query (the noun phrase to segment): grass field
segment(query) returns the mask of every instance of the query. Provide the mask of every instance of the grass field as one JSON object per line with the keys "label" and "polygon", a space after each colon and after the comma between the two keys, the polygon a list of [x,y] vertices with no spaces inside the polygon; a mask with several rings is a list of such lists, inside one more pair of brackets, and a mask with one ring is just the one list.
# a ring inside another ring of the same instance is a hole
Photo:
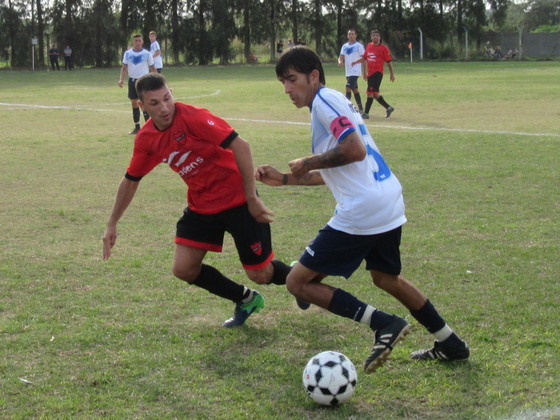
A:
{"label": "grass field", "polygon": [[[233,305],[175,279],[171,273],[174,227],[184,205],[185,188],[179,178],[162,165],[143,180],[137,196],[120,224],[120,236],[111,259],[103,262],[101,241],[117,185],[125,171],[131,152],[131,113],[125,90],[117,88],[118,69],[65,72],[0,72],[0,222],[2,237],[0,268],[0,418],[221,419],[560,419],[560,282],[560,189],[560,148],[559,63],[395,63],[397,82],[383,81],[383,96],[397,109],[389,121],[375,104],[368,125],[390,166],[403,184],[408,218],[403,237],[403,273],[429,296],[449,322],[472,346],[470,362],[450,364],[412,362],[409,352],[432,344],[432,339],[400,304],[374,287],[362,268],[349,279],[328,279],[377,307],[406,317],[415,329],[395,350],[388,364],[372,375],[362,374],[361,366],[371,347],[371,336],[365,327],[315,308],[302,313],[284,287],[257,286],[267,299],[267,307],[240,329],[224,330],[220,324],[231,315]],[[163,69],[178,100],[209,108],[229,121],[252,146],[255,162],[286,168],[288,160],[309,154],[309,112],[295,109],[276,80],[272,65]],[[334,202],[325,187],[259,187],[260,194],[276,215],[272,236],[278,258],[288,262],[295,259],[331,215]],[[358,366],[358,386],[352,399],[335,409],[319,407],[304,394],[300,375],[308,358],[324,349],[342,351]],[[229,239],[224,253],[209,255],[208,262],[248,286]],[[326,66],[327,86],[344,89],[343,70],[330,63]]]}

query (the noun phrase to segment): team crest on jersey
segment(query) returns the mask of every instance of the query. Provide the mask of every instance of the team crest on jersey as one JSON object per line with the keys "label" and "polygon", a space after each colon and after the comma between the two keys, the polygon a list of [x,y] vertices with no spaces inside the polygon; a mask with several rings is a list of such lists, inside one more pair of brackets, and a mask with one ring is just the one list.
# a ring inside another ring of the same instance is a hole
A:
{"label": "team crest on jersey", "polygon": [[262,244],[260,241],[256,243],[251,245],[251,249],[255,254],[260,256],[262,253]]}
{"label": "team crest on jersey", "polygon": [[210,120],[207,120],[208,124],[212,126],[215,125],[214,121]]}

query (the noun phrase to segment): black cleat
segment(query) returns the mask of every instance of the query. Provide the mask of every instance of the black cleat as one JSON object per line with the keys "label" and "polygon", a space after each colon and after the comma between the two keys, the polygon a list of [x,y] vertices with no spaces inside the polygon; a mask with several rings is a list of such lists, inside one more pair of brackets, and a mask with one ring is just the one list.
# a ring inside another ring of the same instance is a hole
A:
{"label": "black cleat", "polygon": [[393,321],[383,329],[380,329],[375,332],[375,339],[372,351],[370,355],[366,360],[364,366],[365,373],[369,374],[375,371],[378,367],[382,366],[389,356],[392,351],[394,346],[406,336],[410,331],[410,326],[405,319],[394,315]]}
{"label": "black cleat", "polygon": [[412,359],[419,360],[459,361],[464,361],[468,359],[470,355],[470,351],[468,345],[463,341],[461,341],[462,345],[451,348],[447,348],[441,343],[435,340],[434,348],[417,350],[410,355]]}

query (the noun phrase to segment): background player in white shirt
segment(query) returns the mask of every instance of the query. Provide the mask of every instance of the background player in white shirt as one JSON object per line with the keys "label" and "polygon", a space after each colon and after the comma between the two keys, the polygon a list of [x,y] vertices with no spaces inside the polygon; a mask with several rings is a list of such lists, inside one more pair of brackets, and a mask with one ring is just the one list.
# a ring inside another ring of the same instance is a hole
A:
{"label": "background player in white shirt", "polygon": [[161,48],[157,39],[157,35],[155,31],[151,31],[149,34],[149,38],[151,43],[150,46],[150,52],[154,60],[154,66],[159,74],[162,72],[163,64],[162,56],[161,52]]}
{"label": "background player in white shirt", "polygon": [[311,108],[312,142],[313,155],[289,161],[290,172],[283,173],[270,166],[257,167],[255,177],[267,185],[327,185],[337,201],[334,216],[307,247],[287,278],[286,287],[298,300],[302,309],[306,309],[304,302],[312,303],[333,313],[367,325],[374,331],[374,346],[364,365],[365,372],[370,373],[383,364],[396,344],[409,332],[410,326],[403,318],[382,311],[358,299],[343,289],[337,289],[322,282],[329,275],[349,277],[365,260],[374,284],[399,300],[410,312],[414,318],[433,334],[436,340],[433,348],[419,350],[411,354],[412,359],[431,360],[466,360],[469,356],[469,347],[451,329],[423,293],[401,275],[400,244],[402,225],[406,221],[400,183],[388,167],[368,131],[359,112],[341,93],[325,87],[325,78],[322,65],[317,55],[307,47],[297,46],[284,53],[276,66],[276,74],[294,105],[299,108],[307,107]]}
{"label": "background player in white shirt", "polygon": [[347,80],[346,87],[346,99],[351,100],[352,91],[360,112],[363,113],[363,108],[361,98],[358,87],[358,79],[363,76],[365,76],[365,63],[353,64],[353,62],[358,60],[363,54],[365,50],[362,44],[357,41],[357,35],[355,29],[349,29],[347,35],[348,42],[342,46],[338,60],[338,64],[341,66],[345,65],[345,75]]}
{"label": "background player in white shirt", "polygon": [[[156,72],[154,65],[154,60],[151,54],[147,50],[143,49],[143,39],[141,35],[135,34],[132,38],[133,47],[124,53],[122,63],[118,85],[122,88],[124,85],[124,79],[128,74],[128,98],[131,100],[134,128],[129,134],[135,135],[140,129],[140,109],[138,103],[138,96],[135,85],[136,80],[142,76],[151,72]],[[149,118],[148,114],[144,113],[145,122]]]}

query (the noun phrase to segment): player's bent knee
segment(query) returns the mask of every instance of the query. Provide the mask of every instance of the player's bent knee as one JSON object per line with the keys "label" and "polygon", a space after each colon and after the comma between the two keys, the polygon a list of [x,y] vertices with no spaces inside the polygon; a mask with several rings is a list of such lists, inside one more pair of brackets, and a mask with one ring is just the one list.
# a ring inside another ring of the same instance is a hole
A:
{"label": "player's bent knee", "polygon": [[287,289],[291,294],[295,296],[299,296],[301,292],[302,287],[302,284],[295,279],[289,275],[288,276],[286,280],[286,285]]}
{"label": "player's bent knee", "polygon": [[267,284],[270,282],[271,278],[270,274],[263,270],[251,270],[246,272],[249,279],[257,284]]}
{"label": "player's bent knee", "polygon": [[195,282],[200,272],[200,268],[198,271],[189,269],[190,268],[182,267],[178,267],[174,266],[172,271],[175,277],[179,278],[179,279],[191,284]]}

